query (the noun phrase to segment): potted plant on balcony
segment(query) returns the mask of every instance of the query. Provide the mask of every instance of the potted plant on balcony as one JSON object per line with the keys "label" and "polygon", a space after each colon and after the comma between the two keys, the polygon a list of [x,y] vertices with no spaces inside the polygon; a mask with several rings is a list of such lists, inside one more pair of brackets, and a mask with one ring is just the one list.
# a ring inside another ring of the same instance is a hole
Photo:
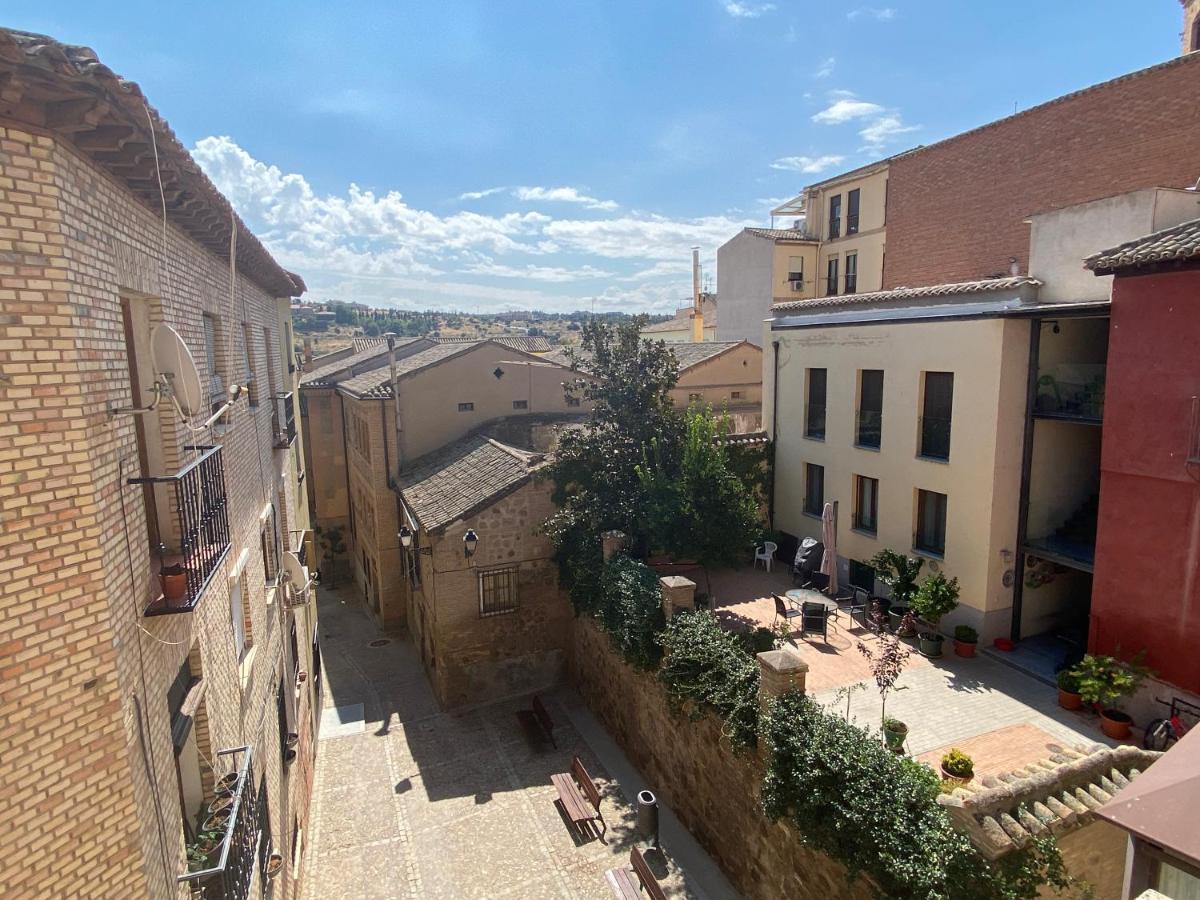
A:
{"label": "potted plant on balcony", "polygon": [[889,619],[892,631],[898,631],[917,587],[916,580],[924,563],[924,559],[908,557],[904,554],[890,549],[885,549],[878,552],[870,561],[870,565],[875,569],[878,579],[889,587],[890,595]]}
{"label": "potted plant on balcony", "polygon": [[940,763],[943,779],[963,784],[969,783],[973,776],[973,759],[967,754],[957,748],[953,748],[943,756]]}
{"label": "potted plant on balcony", "polygon": [[159,573],[160,584],[164,600],[169,604],[184,598],[187,592],[187,573],[183,566],[178,563],[162,566]]}
{"label": "potted plant on balcony", "polygon": [[235,791],[240,775],[236,772],[229,772],[219,778],[214,786],[215,793],[222,795],[227,794],[231,794]]}
{"label": "potted plant on balcony", "polygon": [[978,640],[978,631],[969,625],[957,625],[954,632],[955,650],[956,655],[966,658],[974,657]]}
{"label": "potted plant on balcony", "polygon": [[1080,696],[1084,701],[1094,706],[1100,715],[1102,729],[1108,737],[1118,740],[1129,738],[1133,720],[1128,714],[1113,706],[1119,699],[1132,695],[1142,681],[1151,672],[1141,662],[1145,654],[1143,650],[1127,662],[1112,656],[1087,654],[1074,670],[1078,678]]}
{"label": "potted plant on balcony", "polygon": [[1081,708],[1083,701],[1080,692],[1079,678],[1073,667],[1068,667],[1059,671],[1056,676],[1058,692],[1058,702],[1061,707],[1068,710],[1077,710]]}
{"label": "potted plant on balcony", "polygon": [[941,618],[958,607],[959,588],[957,578],[947,579],[943,573],[939,572],[926,578],[912,598],[912,609],[929,628],[919,632],[920,652],[927,657],[936,658],[942,655],[943,636],[937,631]]}

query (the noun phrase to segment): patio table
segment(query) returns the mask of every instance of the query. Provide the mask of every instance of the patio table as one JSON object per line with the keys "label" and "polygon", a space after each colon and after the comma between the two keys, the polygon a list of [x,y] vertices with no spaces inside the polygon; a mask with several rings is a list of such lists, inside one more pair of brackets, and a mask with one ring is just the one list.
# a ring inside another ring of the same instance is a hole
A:
{"label": "patio table", "polygon": [[795,608],[800,608],[804,602],[823,606],[828,612],[835,613],[840,609],[837,601],[828,597],[816,590],[805,588],[787,590],[785,597]]}

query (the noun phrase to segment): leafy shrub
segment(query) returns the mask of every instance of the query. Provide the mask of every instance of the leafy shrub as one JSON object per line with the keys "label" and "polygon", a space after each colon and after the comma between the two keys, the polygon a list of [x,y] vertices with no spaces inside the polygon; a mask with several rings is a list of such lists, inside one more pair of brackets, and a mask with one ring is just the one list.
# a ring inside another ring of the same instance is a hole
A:
{"label": "leafy shrub", "polygon": [[1068,885],[1054,840],[1037,840],[1028,848],[989,866],[964,834],[956,830],[936,798],[940,790],[940,779],[926,766],[888,752],[882,744],[839,717],[827,714],[813,700],[794,692],[777,699],[762,719],[761,734],[773,753],[760,791],[763,809],[772,820],[788,819],[813,846],[842,861],[853,874],[867,873],[879,887],[881,895],[891,898],[1023,900],[1036,897],[1040,884]]}
{"label": "leafy shrub", "polygon": [[1058,672],[1056,678],[1058,688],[1067,693],[1074,693],[1076,694],[1080,692],[1080,681],[1078,676],[1073,668],[1065,668]]}
{"label": "leafy shrub", "polygon": [[751,631],[745,631],[736,633],[744,651],[751,656],[755,656],[759,653],[775,649],[776,635],[772,630],[764,627],[759,627]]}
{"label": "leafy shrub", "polygon": [[947,774],[957,777],[964,778],[973,776],[973,759],[967,754],[955,747],[941,757],[941,765]]}
{"label": "leafy shrub", "polygon": [[1087,654],[1072,670],[1078,682],[1078,691],[1087,704],[1099,703],[1107,708],[1123,697],[1132,695],[1140,683],[1151,671],[1140,663],[1145,655],[1143,651],[1129,661],[1122,661],[1112,656]]}
{"label": "leafy shrub", "polygon": [[739,637],[722,628],[716,616],[707,611],[684,611],[676,614],[658,639],[666,653],[659,674],[676,706],[688,701],[693,702],[692,716],[697,719],[710,710],[724,719],[724,732],[736,750],[752,748],[757,742],[759,669],[756,659],[745,652]]}
{"label": "leafy shrub", "polygon": [[602,600],[599,615],[604,626],[627,661],[636,667],[646,669],[656,667],[662,655],[656,637],[665,625],[658,577],[652,569],[619,553],[604,566],[601,587]]}
{"label": "leafy shrub", "polygon": [[968,643],[973,644],[978,642],[978,631],[969,625],[959,625],[955,627],[954,634],[955,639],[963,643]]}
{"label": "leafy shrub", "polygon": [[868,563],[876,570],[877,579],[890,587],[891,599],[896,604],[908,604],[917,588],[916,580],[924,563],[924,559],[908,557],[904,554],[890,549],[885,549],[878,552]]}
{"label": "leafy shrub", "polygon": [[943,573],[938,572],[927,577],[911,597],[911,605],[914,612],[922,619],[936,628],[942,617],[958,607],[959,587],[957,578],[947,579]]}

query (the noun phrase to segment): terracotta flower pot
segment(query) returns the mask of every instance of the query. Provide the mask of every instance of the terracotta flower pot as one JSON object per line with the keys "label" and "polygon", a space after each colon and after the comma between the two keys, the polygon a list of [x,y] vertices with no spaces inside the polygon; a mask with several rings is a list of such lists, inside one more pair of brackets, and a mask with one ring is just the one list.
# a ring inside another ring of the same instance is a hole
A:
{"label": "terracotta flower pot", "polygon": [[954,643],[955,653],[958,657],[970,658],[975,656],[976,650],[976,643],[972,642],[966,642],[955,639]]}
{"label": "terracotta flower pot", "polygon": [[1111,709],[1100,709],[1101,726],[1105,735],[1116,740],[1123,740],[1129,738],[1131,733],[1132,718],[1119,710]]}
{"label": "terracotta flower pot", "polygon": [[1061,707],[1068,710],[1077,710],[1082,708],[1082,698],[1080,694],[1066,691],[1060,688],[1058,690],[1058,702]]}
{"label": "terracotta flower pot", "polygon": [[960,784],[967,784],[973,779],[973,773],[966,776],[951,775],[944,766],[941,766],[941,775],[944,780]]}
{"label": "terracotta flower pot", "polygon": [[176,601],[182,599],[187,594],[187,573],[179,565],[163,568],[159,575],[163,596],[166,601]]}
{"label": "terracotta flower pot", "polygon": [[232,794],[236,788],[239,777],[238,773],[234,772],[230,772],[220,778],[215,784],[214,789],[217,794]]}
{"label": "terracotta flower pot", "polygon": [[202,829],[206,831],[223,831],[229,818],[229,814],[226,810],[221,812],[211,815],[203,822]]}

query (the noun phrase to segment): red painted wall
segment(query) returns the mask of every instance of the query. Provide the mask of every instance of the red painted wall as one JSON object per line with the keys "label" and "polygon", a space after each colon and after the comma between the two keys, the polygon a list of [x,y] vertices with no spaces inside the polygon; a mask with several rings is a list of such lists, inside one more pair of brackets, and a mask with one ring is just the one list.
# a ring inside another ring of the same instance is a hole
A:
{"label": "red painted wall", "polygon": [[1200,394],[1200,268],[1157,274],[1118,276],[1114,281],[1101,461],[1101,487],[1089,650],[1127,656],[1145,647],[1148,663],[1160,678],[1191,691],[1200,691],[1200,465],[1187,466],[1192,397]]}

